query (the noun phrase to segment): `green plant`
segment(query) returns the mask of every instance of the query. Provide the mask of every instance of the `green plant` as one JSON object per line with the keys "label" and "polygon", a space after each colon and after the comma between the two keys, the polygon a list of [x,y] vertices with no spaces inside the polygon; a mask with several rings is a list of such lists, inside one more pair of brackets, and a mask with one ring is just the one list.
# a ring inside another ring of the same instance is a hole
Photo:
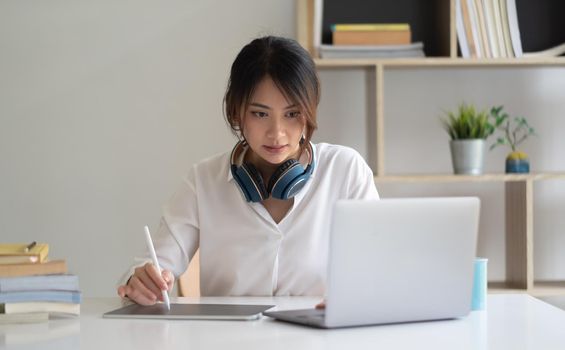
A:
{"label": "green plant", "polygon": [[495,128],[490,122],[488,112],[484,111],[477,111],[473,105],[468,105],[464,103],[459,105],[457,112],[447,111],[447,118],[441,118],[442,123],[452,140],[471,139],[486,139],[494,132]]}
{"label": "green plant", "polygon": [[500,145],[507,145],[511,148],[512,152],[516,152],[516,147],[524,141],[531,135],[535,135],[535,131],[528,123],[524,117],[515,117],[512,122],[508,114],[503,111],[503,106],[499,106],[497,107],[492,107],[491,112],[491,116],[494,120],[494,127],[503,132],[504,137],[498,137],[496,142],[489,148],[492,149]]}

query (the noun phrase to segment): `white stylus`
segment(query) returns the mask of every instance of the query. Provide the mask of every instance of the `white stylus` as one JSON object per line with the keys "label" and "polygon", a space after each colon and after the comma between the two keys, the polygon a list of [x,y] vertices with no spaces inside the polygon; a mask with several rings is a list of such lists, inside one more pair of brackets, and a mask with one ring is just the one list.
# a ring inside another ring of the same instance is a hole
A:
{"label": "white stylus", "polygon": [[[153,262],[153,263],[159,272],[161,274],[161,270],[156,254],[148,226],[145,226],[144,228],[146,239],[146,243]],[[162,292],[163,298],[168,310],[170,310],[170,302],[168,294],[166,290],[162,290]]]}

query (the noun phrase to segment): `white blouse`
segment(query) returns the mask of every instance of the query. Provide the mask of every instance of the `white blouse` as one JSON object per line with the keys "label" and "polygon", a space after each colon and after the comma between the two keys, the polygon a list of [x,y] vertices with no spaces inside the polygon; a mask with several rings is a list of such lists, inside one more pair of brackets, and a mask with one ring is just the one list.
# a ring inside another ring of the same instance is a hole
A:
{"label": "white blouse", "polygon": [[[323,295],[325,291],[329,231],[333,205],[339,199],[379,199],[372,172],[362,157],[353,149],[342,146],[321,143],[314,146],[315,168],[305,187],[295,196],[293,206],[277,225],[261,203],[247,203],[230,171],[230,151],[208,159],[193,166],[177,191],[164,208],[159,231],[153,238],[161,268],[171,270],[176,278],[183,273],[196,250],[200,247],[200,278],[201,296],[252,296]],[[123,283],[133,274],[134,268],[143,264],[135,264],[124,276]],[[147,256],[141,260],[151,261]]]}

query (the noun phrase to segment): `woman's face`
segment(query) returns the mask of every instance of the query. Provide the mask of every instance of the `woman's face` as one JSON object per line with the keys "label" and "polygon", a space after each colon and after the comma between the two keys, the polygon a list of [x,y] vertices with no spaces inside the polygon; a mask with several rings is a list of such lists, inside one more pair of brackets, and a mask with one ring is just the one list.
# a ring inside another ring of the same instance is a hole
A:
{"label": "woman's face", "polygon": [[243,135],[252,151],[249,160],[260,166],[263,160],[272,165],[280,164],[289,159],[298,157],[300,148],[300,140],[303,134],[305,125],[300,107],[288,102],[271,78],[267,76],[257,85],[243,120]]}

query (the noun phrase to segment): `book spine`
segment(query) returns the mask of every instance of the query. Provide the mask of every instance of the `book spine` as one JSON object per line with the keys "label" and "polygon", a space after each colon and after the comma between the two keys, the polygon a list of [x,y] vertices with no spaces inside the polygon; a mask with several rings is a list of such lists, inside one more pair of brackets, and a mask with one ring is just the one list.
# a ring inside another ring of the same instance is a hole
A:
{"label": "book spine", "polygon": [[336,45],[399,45],[410,44],[411,40],[411,35],[410,31],[372,31],[342,32],[338,31],[333,33],[333,44]]}
{"label": "book spine", "polygon": [[20,264],[0,265],[0,277],[7,277],[24,276],[39,275],[62,274],[67,273],[67,266],[65,260],[57,260],[48,262],[33,264]]}
{"label": "book spine", "polygon": [[479,57],[477,55],[477,49],[476,44],[473,37],[472,28],[469,9],[468,5],[467,0],[460,0],[461,6],[461,11],[465,30],[465,34],[467,41],[469,49],[470,57],[473,58]]}
{"label": "book spine", "polygon": [[469,44],[468,44],[466,35],[465,30],[465,26],[463,20],[462,10],[461,5],[461,0],[456,0],[455,6],[456,16],[456,28],[458,43],[460,48],[461,54],[463,58],[470,58]]}
{"label": "book spine", "polygon": [[77,291],[70,292],[68,291],[24,291],[22,292],[16,292],[0,293],[0,303],[16,303],[20,302],[43,301],[58,302],[75,303],[77,304],[81,302],[81,293]]}
{"label": "book spine", "polygon": [[331,26],[332,31],[410,31],[410,26],[406,23],[395,23],[393,24],[335,24]]}
{"label": "book spine", "polygon": [[79,285],[78,276],[74,275],[42,275],[40,276],[10,277],[6,278],[0,278],[0,293],[7,292],[39,290],[52,290],[75,291],[79,291]]}
{"label": "book spine", "polygon": [[479,30],[478,25],[478,19],[475,10],[474,0],[467,0],[467,4],[470,18],[471,30],[476,51],[477,58],[481,58],[484,57]]}
{"label": "book spine", "polygon": [[515,0],[507,0],[507,13],[509,25],[510,34],[512,43],[513,50],[516,57],[520,57],[523,55],[523,51],[521,43],[520,31],[519,30],[517,13],[516,2]]}
{"label": "book spine", "polygon": [[493,0],[482,0],[485,16],[487,30],[490,50],[493,58],[497,58],[501,56],[498,49],[498,44],[495,24],[493,10]]}

